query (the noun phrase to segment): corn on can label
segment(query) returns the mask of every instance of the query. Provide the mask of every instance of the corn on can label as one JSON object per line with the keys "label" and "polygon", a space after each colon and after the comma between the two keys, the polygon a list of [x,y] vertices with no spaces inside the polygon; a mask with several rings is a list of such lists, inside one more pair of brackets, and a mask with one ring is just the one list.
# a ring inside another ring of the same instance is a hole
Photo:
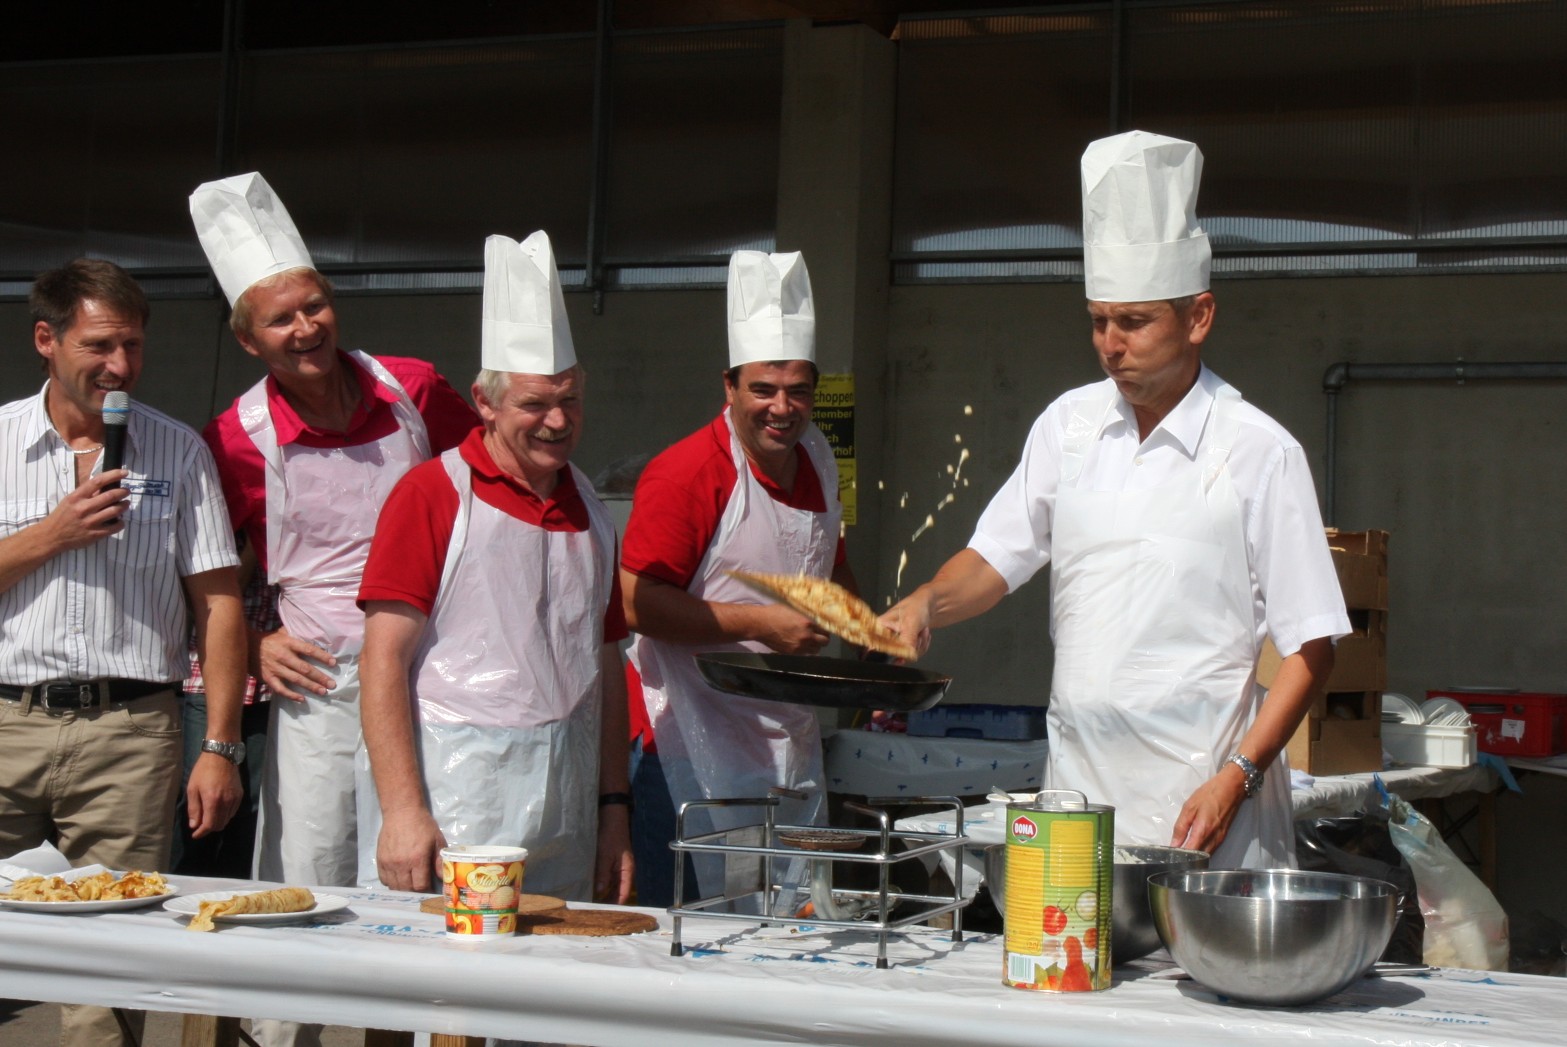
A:
{"label": "corn on can label", "polygon": [[1065,992],[1101,990],[1111,986],[1111,894],[1113,867],[1113,808],[1088,804],[1086,808],[1059,810],[1038,806],[1008,808],[1005,898],[1003,983],[1015,988]]}

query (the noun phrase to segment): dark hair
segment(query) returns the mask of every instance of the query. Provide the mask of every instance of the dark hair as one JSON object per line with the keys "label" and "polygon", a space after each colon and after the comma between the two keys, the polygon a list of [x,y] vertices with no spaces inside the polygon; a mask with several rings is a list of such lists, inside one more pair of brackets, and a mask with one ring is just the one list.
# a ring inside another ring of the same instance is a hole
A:
{"label": "dark hair", "polygon": [[89,300],[127,317],[136,317],[144,327],[150,318],[150,307],[144,291],[125,270],[109,261],[82,258],[38,275],[32,286],[28,299],[34,323],[46,322],[57,337],[61,336],[74,324],[80,304]]}
{"label": "dark hair", "polygon": [[[744,365],[739,365],[728,369],[725,373],[726,384],[732,388],[738,387],[739,372]],[[813,389],[819,382],[820,372],[815,362],[810,362]],[[776,360],[772,361],[757,361],[770,365],[780,365],[795,362],[790,360]]]}

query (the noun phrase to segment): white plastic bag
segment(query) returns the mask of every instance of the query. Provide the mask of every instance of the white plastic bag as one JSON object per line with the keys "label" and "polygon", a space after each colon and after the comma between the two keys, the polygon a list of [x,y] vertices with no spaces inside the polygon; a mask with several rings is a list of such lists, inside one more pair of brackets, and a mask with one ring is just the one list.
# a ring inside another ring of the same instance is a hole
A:
{"label": "white plastic bag", "polygon": [[1432,823],[1402,799],[1387,792],[1378,777],[1378,783],[1388,804],[1390,833],[1393,842],[1413,871],[1425,925],[1423,961],[1434,966],[1500,971],[1508,970],[1509,944],[1507,916],[1491,891],[1453,852]]}

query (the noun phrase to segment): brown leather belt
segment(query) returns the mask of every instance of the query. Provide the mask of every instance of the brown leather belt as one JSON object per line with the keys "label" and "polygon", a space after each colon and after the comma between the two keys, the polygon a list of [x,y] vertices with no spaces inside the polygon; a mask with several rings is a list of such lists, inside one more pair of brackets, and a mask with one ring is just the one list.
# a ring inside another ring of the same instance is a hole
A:
{"label": "brown leather belt", "polygon": [[128,702],[151,695],[179,689],[177,684],[121,679],[100,679],[87,681],[55,681],[24,687],[0,684],[0,700],[13,701],[54,713],[87,709],[97,706]]}

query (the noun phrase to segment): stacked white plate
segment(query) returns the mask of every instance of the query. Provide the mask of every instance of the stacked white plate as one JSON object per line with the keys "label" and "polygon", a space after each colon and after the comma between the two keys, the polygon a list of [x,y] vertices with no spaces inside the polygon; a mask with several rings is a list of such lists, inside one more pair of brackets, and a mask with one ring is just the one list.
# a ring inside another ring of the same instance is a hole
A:
{"label": "stacked white plate", "polygon": [[1381,705],[1381,717],[1383,723],[1421,724],[1425,722],[1421,706],[1405,695],[1390,692],[1382,694]]}
{"label": "stacked white plate", "polygon": [[1467,709],[1460,703],[1452,698],[1442,697],[1429,700],[1422,704],[1420,708],[1425,723],[1433,725],[1448,726],[1469,726],[1472,722]]}
{"label": "stacked white plate", "polygon": [[1384,693],[1382,697],[1382,741],[1384,749],[1396,762],[1413,766],[1466,767],[1474,762],[1477,754],[1475,733],[1468,713],[1464,706],[1450,698],[1435,698],[1420,704],[1402,694]]}

